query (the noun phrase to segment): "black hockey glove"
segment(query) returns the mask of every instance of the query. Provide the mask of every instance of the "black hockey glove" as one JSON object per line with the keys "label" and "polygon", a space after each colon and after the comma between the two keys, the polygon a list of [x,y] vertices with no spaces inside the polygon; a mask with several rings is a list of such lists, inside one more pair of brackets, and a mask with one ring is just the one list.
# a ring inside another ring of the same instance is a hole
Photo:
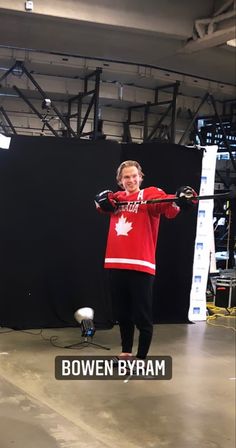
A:
{"label": "black hockey glove", "polygon": [[193,188],[189,186],[182,186],[176,191],[176,195],[178,198],[179,199],[175,201],[177,205],[182,209],[180,210],[189,210],[193,208],[199,202],[194,198],[198,195],[197,194]]}
{"label": "black hockey glove", "polygon": [[117,206],[116,202],[113,198],[113,192],[110,190],[106,190],[101,192],[95,196],[95,201],[96,207],[101,209],[102,211],[107,212],[113,212],[117,210]]}

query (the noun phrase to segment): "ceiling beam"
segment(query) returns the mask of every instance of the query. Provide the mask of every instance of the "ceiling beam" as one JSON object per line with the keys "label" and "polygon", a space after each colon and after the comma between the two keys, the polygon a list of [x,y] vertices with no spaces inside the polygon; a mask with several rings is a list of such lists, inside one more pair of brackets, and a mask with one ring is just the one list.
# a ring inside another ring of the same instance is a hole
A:
{"label": "ceiling beam", "polygon": [[225,44],[228,41],[235,38],[236,26],[235,28],[236,9],[235,11],[234,1],[230,0],[222,5],[211,17],[199,19],[195,20],[192,38],[187,41],[185,46],[179,51],[185,53],[192,53],[198,51],[203,50]]}
{"label": "ceiling beam", "polygon": [[204,37],[193,40],[188,41],[187,44],[178,52],[185,53],[191,53],[221,45],[225,44],[228,40],[235,38],[235,27],[229,27],[231,28],[223,29],[214,32],[211,34],[205,35]]}

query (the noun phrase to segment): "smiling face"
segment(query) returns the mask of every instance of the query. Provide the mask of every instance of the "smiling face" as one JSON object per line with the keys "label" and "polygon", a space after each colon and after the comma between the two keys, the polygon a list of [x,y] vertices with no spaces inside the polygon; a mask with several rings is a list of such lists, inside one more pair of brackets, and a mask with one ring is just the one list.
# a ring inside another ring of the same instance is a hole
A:
{"label": "smiling face", "polygon": [[142,181],[142,177],[137,167],[135,166],[127,166],[129,167],[125,167],[122,169],[120,183],[127,194],[132,194],[138,192],[140,189],[140,185]]}

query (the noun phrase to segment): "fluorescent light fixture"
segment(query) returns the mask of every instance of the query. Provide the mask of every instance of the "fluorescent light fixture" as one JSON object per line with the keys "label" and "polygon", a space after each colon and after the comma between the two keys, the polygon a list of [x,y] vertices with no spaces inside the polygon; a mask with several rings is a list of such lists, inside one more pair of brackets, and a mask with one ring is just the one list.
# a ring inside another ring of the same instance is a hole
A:
{"label": "fluorescent light fixture", "polygon": [[11,137],[7,137],[0,133],[0,149],[9,149],[10,144],[11,140]]}
{"label": "fluorescent light fixture", "polygon": [[232,39],[228,41],[227,40],[227,45],[231,46],[236,47],[236,38]]}
{"label": "fluorescent light fixture", "polygon": [[7,97],[18,97],[19,99],[19,96],[14,94],[0,93],[0,96]]}

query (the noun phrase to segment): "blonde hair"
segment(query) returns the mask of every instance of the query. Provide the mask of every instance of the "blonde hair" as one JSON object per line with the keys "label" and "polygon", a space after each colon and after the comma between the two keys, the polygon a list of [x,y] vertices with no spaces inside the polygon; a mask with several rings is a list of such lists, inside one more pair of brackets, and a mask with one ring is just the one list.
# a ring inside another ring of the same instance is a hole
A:
{"label": "blonde hair", "polygon": [[140,186],[143,180],[144,174],[142,171],[142,168],[138,162],[133,160],[128,160],[121,163],[117,170],[116,177],[117,182],[119,186],[123,188],[122,181],[121,183],[122,173],[123,169],[127,167],[132,167],[132,166],[136,167],[141,178],[140,182]]}

